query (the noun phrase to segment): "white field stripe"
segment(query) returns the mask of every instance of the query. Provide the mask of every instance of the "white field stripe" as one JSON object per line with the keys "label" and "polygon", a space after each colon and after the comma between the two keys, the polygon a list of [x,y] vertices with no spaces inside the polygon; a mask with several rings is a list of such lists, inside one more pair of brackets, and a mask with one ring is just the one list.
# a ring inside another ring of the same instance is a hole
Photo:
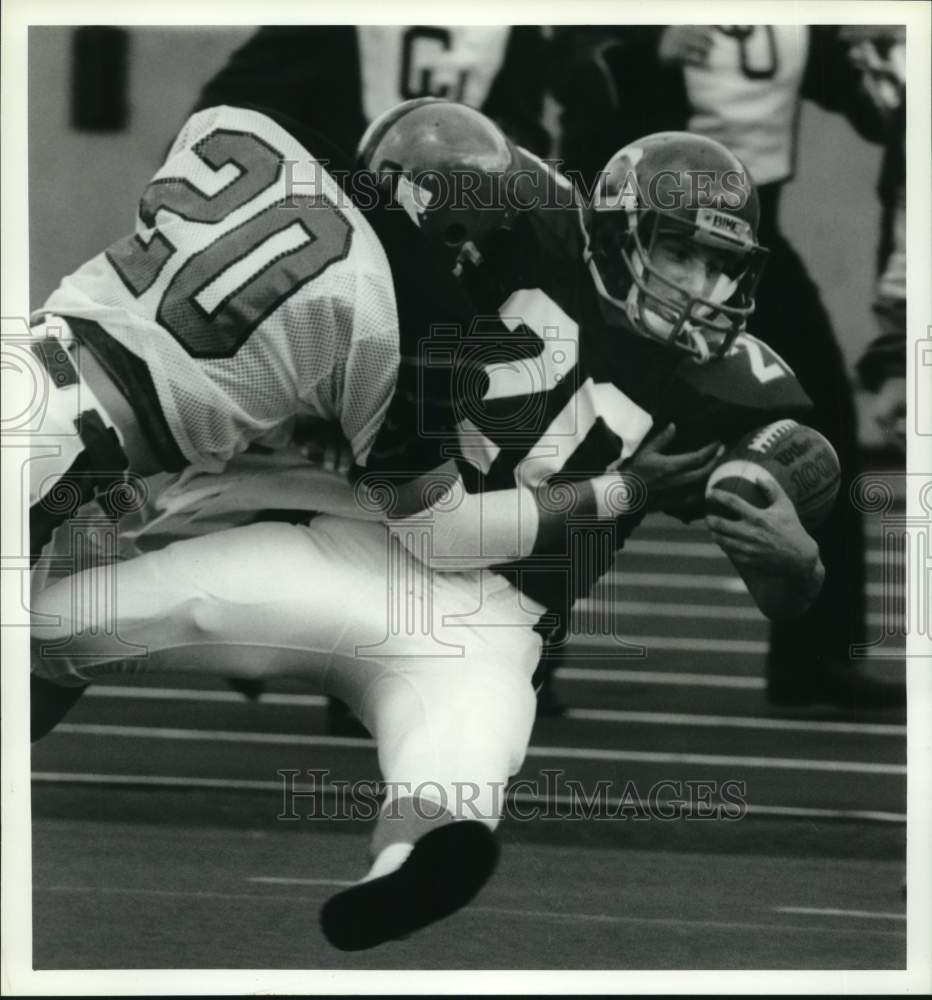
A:
{"label": "white field stripe", "polygon": [[620,643],[643,646],[650,650],[684,651],[696,653],[704,652],[722,654],[747,655],[762,655],[767,652],[768,644],[765,640],[723,639],[642,635],[632,635],[576,634],[570,633],[574,647],[583,646],[613,647],[618,649],[620,654],[624,648]]}
{"label": "white field stripe", "polygon": [[[571,708],[564,711],[564,718],[595,722],[626,722],[644,725],[667,725],[720,727],[890,736],[904,736],[907,728],[903,725],[822,721],[801,721],[789,719],[665,713],[602,709]],[[124,698],[124,699],[200,701],[209,702],[241,702],[242,696],[234,692],[168,688],[92,685],[85,696]],[[281,693],[274,694],[264,693],[261,697],[263,703],[300,707],[326,705],[327,699],[321,696]]]}
{"label": "white field stripe", "polygon": [[[282,794],[282,783],[265,779],[231,779],[146,775],[126,775],[78,772],[33,772],[31,777],[34,782],[52,784],[97,785],[125,787],[130,786],[170,789],[178,788],[210,790],[255,791]],[[873,822],[904,824],[907,818],[905,814],[878,810],[836,809],[772,805],[749,804],[745,807],[747,815],[790,819],[859,820]],[[542,802],[571,808],[579,804],[579,799],[568,795],[540,796],[525,792],[507,792],[507,799],[522,805],[534,805]],[[312,791],[322,795],[346,797],[347,786],[336,786],[325,782],[312,786],[296,781],[292,787],[296,793]],[[642,799],[625,798],[625,807],[635,806],[648,810],[656,807],[657,803]],[[606,811],[618,810],[623,800],[617,796],[606,796],[603,801]],[[661,805],[674,804],[661,801]]]}
{"label": "white field stripe", "polygon": [[685,927],[745,930],[765,930],[775,935],[790,933],[804,934],[811,929],[813,933],[822,933],[844,935],[901,936],[902,932],[863,928],[851,929],[814,926],[810,927],[751,921],[732,921],[694,920],[682,917],[646,917],[593,914],[569,911],[551,911],[483,906],[470,906],[464,912],[468,914],[484,914],[515,917],[523,920],[534,919],[596,922],[629,925],[645,925],[661,927]]}
{"label": "white field stripe", "polygon": [[[626,643],[642,646],[649,650],[683,651],[695,653],[714,653],[724,655],[764,655],[770,646],[767,640],[726,639],[691,637],[681,637],[623,634],[619,635],[592,633],[574,634],[570,632],[570,639],[574,649],[590,646],[617,649],[620,657]],[[906,647],[869,649],[866,659],[898,659],[906,656]]]}
{"label": "white field stripe", "polygon": [[[88,689],[85,696],[148,700],[187,701],[221,703],[242,703],[247,700],[243,694],[231,690],[226,691],[127,685],[123,686],[98,684],[92,684]],[[322,707],[327,705],[328,699],[324,696],[317,695],[287,694],[263,692],[260,697],[263,704],[308,707]]]}
{"label": "white field stripe", "polygon": [[[690,574],[670,572],[630,572],[622,570],[613,570],[606,574],[598,586],[600,590],[607,584],[613,584],[618,588],[662,588],[724,592],[750,596],[744,583],[740,577],[721,574]],[[868,582],[865,586],[865,594],[869,597],[882,597],[888,594],[900,596],[904,593],[902,585],[889,586],[880,582]]]}
{"label": "white field stripe", "polygon": [[372,739],[359,737],[344,737],[320,735],[314,736],[302,734],[279,734],[249,731],[207,730],[186,728],[133,726],[98,724],[77,724],[61,723],[56,728],[56,732],[75,735],[107,736],[120,738],[206,741],[271,745],[320,746],[338,747],[348,749],[371,749],[376,745]]}
{"label": "white field stripe", "polygon": [[747,589],[740,577],[720,574],[688,574],[667,572],[645,573],[630,572],[623,570],[612,570],[599,583],[600,588],[607,584],[612,584],[617,587],[656,587],[676,589],[694,589],[708,591],[719,591],[748,595]]}
{"label": "white field stripe", "polygon": [[684,617],[729,620],[743,620],[761,622],[767,622],[766,618],[756,606],[726,605],[711,605],[663,602],[617,601],[603,601],[596,598],[589,598],[578,601],[574,608],[574,615],[607,611],[615,614],[645,617]]}
{"label": "white field stripe", "polygon": [[881,764],[870,762],[771,757],[636,751],[594,748],[550,747],[530,746],[527,752],[528,757],[555,757],[584,760],[598,760],[618,762],[686,764],[694,765],[766,768],[780,770],[796,770],[841,773],[868,774],[906,775],[906,765]]}
{"label": "white field stripe", "polygon": [[599,669],[560,667],[555,670],[556,679],[585,682],[636,683],[675,686],[762,690],[766,687],[765,678],[676,672],[644,671],[616,669]]}
{"label": "white field stripe", "polygon": [[808,914],[819,916],[837,916],[861,919],[880,919],[900,921],[905,921],[907,918],[905,913],[898,913],[882,911],[872,911],[829,908],[783,907],[775,907],[773,912],[778,913],[799,915]]}
{"label": "white field stripe", "polygon": [[303,878],[264,876],[255,876],[245,879],[250,883],[269,885],[325,886],[350,886],[357,883],[352,880]]}
{"label": "white field stripe", "polygon": [[[629,615],[639,617],[653,617],[696,618],[727,621],[752,621],[766,626],[768,620],[756,606],[728,605],[707,605],[683,603],[623,601],[600,601],[597,597],[580,600],[574,608],[574,616],[609,613],[616,615]],[[880,612],[870,612],[865,616],[868,626],[883,626],[890,618]],[[898,621],[903,617],[895,616]]]}
{"label": "white field stripe", "polygon": [[[684,542],[662,539],[642,539],[634,538],[625,542],[624,552],[641,555],[671,556],[678,558],[697,558],[720,559],[728,566],[727,559],[720,547],[712,542]],[[881,565],[884,561],[884,551],[866,548],[865,559],[868,564]]]}
{"label": "white field stripe", "polygon": [[[672,536],[691,536],[699,540],[706,538],[708,534],[703,520],[698,520],[689,525],[673,518],[655,519],[655,515],[648,515],[638,529],[638,536],[650,538],[668,538]],[[880,546],[884,537],[882,523],[867,518],[864,524],[864,535],[867,546]],[[904,506],[890,511],[897,517],[907,514]],[[894,522],[892,530],[897,529]]]}
{"label": "white field stripe", "polygon": [[[787,925],[773,922],[695,920],[679,917],[653,917],[623,916],[560,910],[534,910],[509,907],[470,906],[463,911],[464,919],[471,915],[494,915],[529,920],[593,922],[632,925],[641,925],[727,929],[740,930],[755,929],[766,930],[774,934],[797,933],[807,935],[826,933],[835,937],[849,935],[881,937],[902,936],[903,932],[862,927],[854,928]],[[129,887],[76,886],[34,886],[34,892],[41,893],[104,895],[125,895],[133,897],[175,898],[182,899],[190,898],[222,900],[245,900],[260,904],[267,901],[280,907],[286,897],[290,903],[306,902],[318,904],[320,899],[291,895],[223,892],[204,890],[172,890]],[[321,880],[315,883],[311,880],[304,886],[329,885],[329,881]]]}
{"label": "white field stripe", "polygon": [[571,708],[564,711],[564,718],[595,722],[617,722],[650,725],[692,726],[722,728],[727,727],[783,731],[892,736],[906,736],[906,725],[837,722],[827,721],[804,721],[789,719],[648,712],[604,709]]}
{"label": "white field stripe", "polygon": [[[527,752],[528,757],[559,757],[572,759],[651,763],[667,763],[756,767],[792,770],[805,770],[849,773],[901,775],[906,773],[906,766],[861,762],[700,754],[665,753],[592,748],[530,746]],[[268,745],[316,746],[374,749],[376,743],[372,739],[267,733],[248,731],[206,730],[200,729],[63,723],[58,728],[59,732],[75,735],[106,736],[137,739],[156,739],[213,743],[244,743]]]}
{"label": "white field stripe", "polygon": [[244,256],[223,271],[195,296],[195,302],[210,315],[219,307],[226,298],[263,270],[276,259],[286,255],[311,242],[311,238],[306,229],[297,221],[269,237]]}

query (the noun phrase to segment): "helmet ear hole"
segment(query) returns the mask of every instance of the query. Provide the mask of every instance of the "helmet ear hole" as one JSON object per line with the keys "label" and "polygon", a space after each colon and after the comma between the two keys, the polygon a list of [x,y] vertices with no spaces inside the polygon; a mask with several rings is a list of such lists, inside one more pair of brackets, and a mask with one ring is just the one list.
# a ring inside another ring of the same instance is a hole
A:
{"label": "helmet ear hole", "polygon": [[444,230],[444,242],[449,246],[453,247],[461,245],[466,239],[467,235],[467,231],[465,226],[459,223],[452,223]]}

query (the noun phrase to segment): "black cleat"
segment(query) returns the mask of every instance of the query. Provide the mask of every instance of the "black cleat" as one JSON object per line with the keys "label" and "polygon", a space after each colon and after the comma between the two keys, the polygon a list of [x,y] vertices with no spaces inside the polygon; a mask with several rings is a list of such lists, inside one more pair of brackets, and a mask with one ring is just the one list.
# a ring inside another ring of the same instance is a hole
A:
{"label": "black cleat", "polygon": [[797,677],[783,679],[779,674],[771,675],[768,681],[767,698],[774,706],[788,709],[822,705],[830,705],[838,708],[866,710],[901,709],[906,706],[906,682],[879,679],[866,675],[856,667],[833,663],[804,680]]}
{"label": "black cleat", "polygon": [[402,937],[450,915],[472,900],[494,871],[499,857],[499,845],[493,833],[478,821],[457,821],[436,829],[418,840],[406,861],[395,872],[356,885],[335,895],[324,904],[320,915],[323,933],[333,946],[344,951],[363,950]]}
{"label": "black cleat", "polygon": [[62,686],[31,674],[30,685],[31,742],[35,743],[49,733],[64,717],[85,691],[89,685],[71,686]]}

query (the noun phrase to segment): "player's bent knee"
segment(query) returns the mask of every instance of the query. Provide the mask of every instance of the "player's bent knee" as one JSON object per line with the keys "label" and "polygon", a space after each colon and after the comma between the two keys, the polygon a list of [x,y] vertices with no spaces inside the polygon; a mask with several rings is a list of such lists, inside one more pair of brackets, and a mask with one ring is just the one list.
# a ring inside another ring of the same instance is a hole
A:
{"label": "player's bent knee", "polygon": [[466,674],[451,677],[438,670],[433,676],[412,679],[396,675],[384,679],[370,690],[371,709],[366,720],[378,743],[380,762],[390,795],[412,795],[448,810],[456,819],[479,820],[494,830],[503,812],[508,779],[522,766],[534,717],[534,693],[529,683],[520,684]]}

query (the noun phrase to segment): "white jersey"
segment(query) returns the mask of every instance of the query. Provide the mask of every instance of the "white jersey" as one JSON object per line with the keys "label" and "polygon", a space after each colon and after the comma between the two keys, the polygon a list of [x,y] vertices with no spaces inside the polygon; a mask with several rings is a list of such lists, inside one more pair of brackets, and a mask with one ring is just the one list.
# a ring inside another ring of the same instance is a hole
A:
{"label": "white jersey", "polygon": [[748,26],[717,26],[712,32],[713,42],[704,65],[684,67],[684,75],[690,105],[694,109],[688,123],[688,130],[717,140],[734,152],[747,166],[754,182],[759,185],[786,180],[794,170],[795,135],[800,89],[808,55],[809,37],[807,27],[796,25],[754,25]]}
{"label": "white jersey", "polygon": [[376,25],[357,28],[363,105],[366,118],[370,121],[392,106],[410,98],[432,95],[480,108],[488,96],[497,73],[502,64],[511,29],[508,25],[427,26]]}
{"label": "white jersey", "polygon": [[389,263],[372,228],[310,152],[272,119],[252,110],[220,106],[196,113],[186,123],[140,202],[135,234],[116,243],[65,279],[39,312],[94,321],[112,338],[145,363],[158,395],[157,402],[180,451],[190,463],[216,470],[254,442],[277,448],[288,441],[295,416],[308,415],[339,422],[359,461],[367,454],[395,387],[399,357],[397,312]]}

